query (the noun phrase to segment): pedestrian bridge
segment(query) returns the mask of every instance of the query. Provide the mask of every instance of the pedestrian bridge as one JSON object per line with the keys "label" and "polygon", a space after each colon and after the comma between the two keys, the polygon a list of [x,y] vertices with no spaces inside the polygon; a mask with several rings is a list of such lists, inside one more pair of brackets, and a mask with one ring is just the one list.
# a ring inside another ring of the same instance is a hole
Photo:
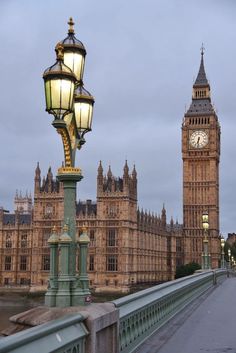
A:
{"label": "pedestrian bridge", "polygon": [[173,353],[236,352],[235,326],[236,322],[236,278],[230,277],[225,269],[206,271],[153,287],[105,304],[92,304],[86,307],[79,307],[59,312],[57,308],[44,308],[32,309],[30,315],[23,315],[15,321],[27,324],[27,316],[35,316],[35,325],[41,321],[36,319],[41,316],[46,322],[50,317],[61,315],[59,319],[50,321],[46,323],[20,332],[0,340],[0,352],[26,352],[41,353],[52,352],[75,353],[129,353],[133,352],[146,353]]}

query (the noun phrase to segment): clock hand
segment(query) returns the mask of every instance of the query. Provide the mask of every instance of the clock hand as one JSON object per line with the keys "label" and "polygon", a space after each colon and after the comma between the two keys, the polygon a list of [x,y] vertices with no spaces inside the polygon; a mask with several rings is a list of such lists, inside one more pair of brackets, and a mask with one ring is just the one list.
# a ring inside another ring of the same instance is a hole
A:
{"label": "clock hand", "polygon": [[200,141],[200,136],[198,136],[197,145],[199,145]]}

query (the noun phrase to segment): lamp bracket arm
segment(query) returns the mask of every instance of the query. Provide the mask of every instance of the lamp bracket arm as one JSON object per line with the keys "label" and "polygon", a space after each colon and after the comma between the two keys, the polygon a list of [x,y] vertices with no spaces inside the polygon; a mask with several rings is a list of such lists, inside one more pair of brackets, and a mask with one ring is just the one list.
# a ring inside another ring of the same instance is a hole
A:
{"label": "lamp bracket arm", "polygon": [[74,165],[72,155],[72,150],[71,141],[67,128],[57,128],[57,132],[61,135],[63,144],[64,151],[65,167],[73,167]]}

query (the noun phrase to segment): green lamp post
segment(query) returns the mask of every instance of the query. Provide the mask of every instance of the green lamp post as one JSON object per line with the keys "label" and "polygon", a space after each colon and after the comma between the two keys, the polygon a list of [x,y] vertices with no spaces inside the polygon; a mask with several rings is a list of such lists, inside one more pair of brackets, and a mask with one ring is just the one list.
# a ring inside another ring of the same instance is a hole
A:
{"label": "green lamp post", "polygon": [[212,268],[211,267],[211,258],[208,252],[208,242],[207,235],[209,227],[209,221],[208,212],[203,212],[202,217],[202,224],[204,231],[203,247],[202,260],[202,267],[204,270]]}
{"label": "green lamp post", "polygon": [[231,269],[231,249],[228,249],[228,268]]}
{"label": "green lamp post", "polygon": [[[45,304],[52,306],[56,305],[61,307],[82,304],[84,300],[77,300],[76,296],[80,289],[80,281],[76,273],[76,250],[77,246],[76,233],[76,185],[83,177],[80,168],[75,168],[75,162],[76,150],[80,148],[85,142],[84,135],[91,130],[93,112],[94,98],[83,86],[83,75],[86,51],[82,43],[75,38],[72,18],[70,18],[68,36],[56,46],[57,60],[55,64],[45,70],[43,77],[45,85],[46,111],[50,114],[54,114],[54,120],[52,124],[61,136],[64,150],[64,166],[58,169],[57,179],[63,183],[64,193],[64,223],[69,228],[62,234],[70,236],[71,242],[60,242],[61,236],[59,236],[58,248],[60,251],[59,271],[53,282],[57,290],[55,297],[50,291],[50,295],[46,295]],[[68,255],[63,254],[68,251]],[[55,267],[55,263],[50,265]],[[84,258],[85,263],[88,260]]]}
{"label": "green lamp post", "polygon": [[87,234],[87,231],[85,227],[84,227],[77,241],[79,246],[80,251],[79,262],[79,281],[80,285],[79,288],[75,289],[75,294],[74,296],[75,304],[79,305],[83,303],[84,302],[88,304],[91,302],[91,297],[89,289],[89,280],[87,272],[87,263],[86,259],[87,259],[88,246],[90,242],[90,240]]}
{"label": "green lamp post", "polygon": [[51,235],[48,240],[49,245],[50,249],[50,268],[49,283],[48,290],[45,296],[45,303],[50,306],[55,306],[56,304],[56,298],[58,287],[58,249],[59,237],[56,233],[56,227],[54,227]]}
{"label": "green lamp post", "polygon": [[225,240],[223,236],[221,238],[221,268],[225,268],[225,252],[224,254]]}

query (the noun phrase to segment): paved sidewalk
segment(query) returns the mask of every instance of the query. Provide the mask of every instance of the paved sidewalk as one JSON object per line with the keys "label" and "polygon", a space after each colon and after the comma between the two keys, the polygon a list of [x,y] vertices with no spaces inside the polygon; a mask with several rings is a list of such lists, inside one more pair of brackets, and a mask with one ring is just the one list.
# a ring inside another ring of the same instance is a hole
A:
{"label": "paved sidewalk", "polygon": [[137,351],[141,353],[193,353],[236,353],[236,278],[233,277],[226,280],[213,291],[209,295],[186,320],[182,322],[182,324],[168,340],[160,347],[160,340],[163,340],[163,334],[158,332],[148,339],[144,345]]}

